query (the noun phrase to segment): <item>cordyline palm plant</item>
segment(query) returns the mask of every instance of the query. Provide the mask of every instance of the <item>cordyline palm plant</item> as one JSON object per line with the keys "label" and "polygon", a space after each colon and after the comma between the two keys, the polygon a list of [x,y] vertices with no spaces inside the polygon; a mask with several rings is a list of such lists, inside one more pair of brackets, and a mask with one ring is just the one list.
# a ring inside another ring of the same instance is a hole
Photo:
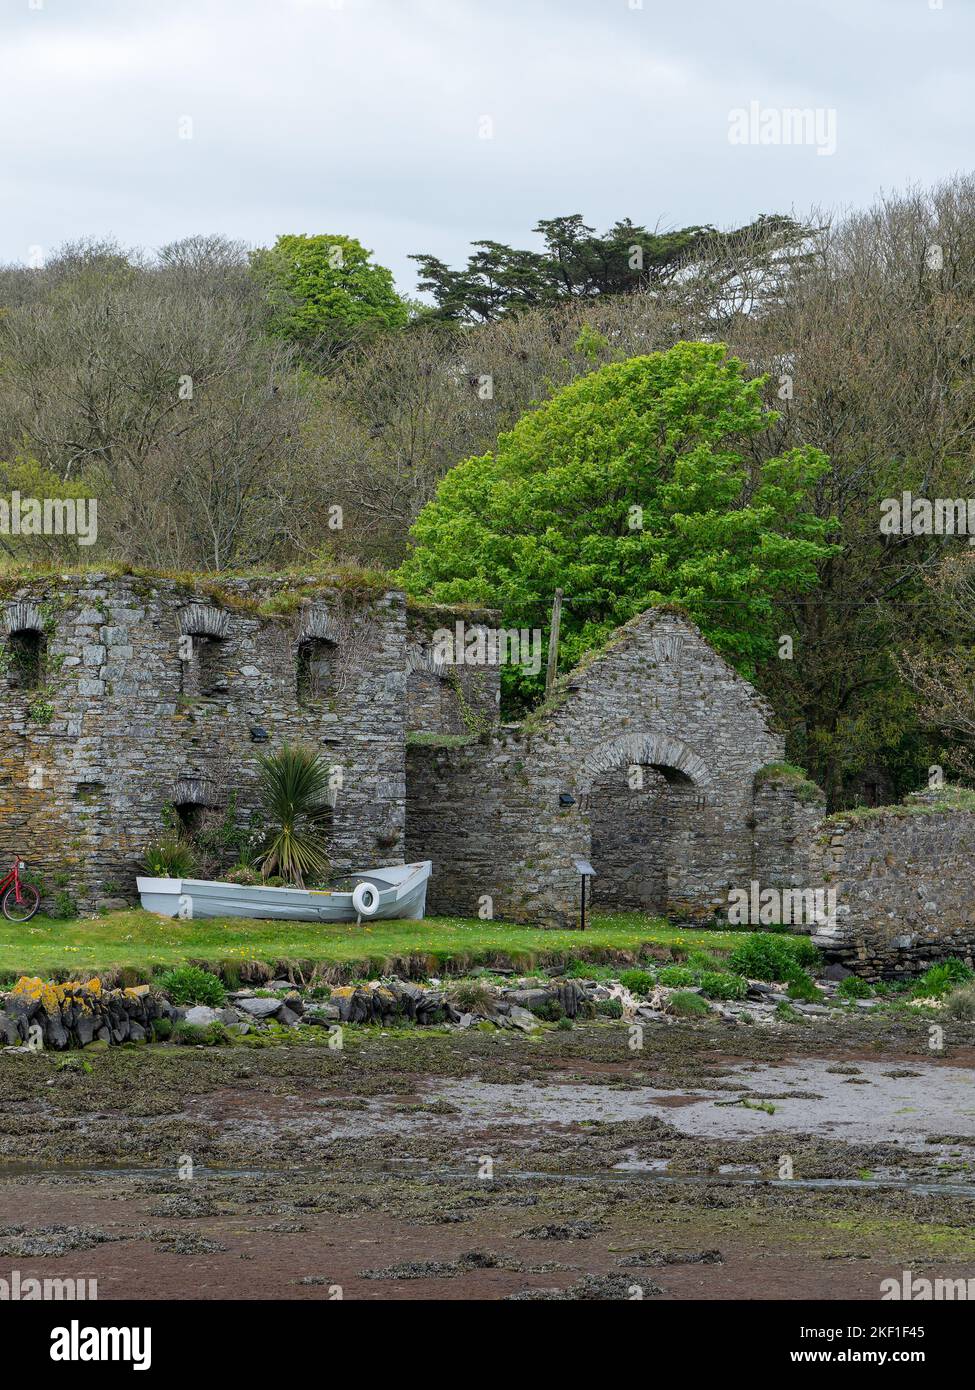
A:
{"label": "cordyline palm plant", "polygon": [[322,882],[329,870],[323,830],[331,809],[329,797],[329,770],[318,754],[307,748],[285,744],[279,750],[260,759],[258,797],[269,827],[268,836],[259,864],[265,877],[277,874],[298,887],[303,887],[306,876]]}

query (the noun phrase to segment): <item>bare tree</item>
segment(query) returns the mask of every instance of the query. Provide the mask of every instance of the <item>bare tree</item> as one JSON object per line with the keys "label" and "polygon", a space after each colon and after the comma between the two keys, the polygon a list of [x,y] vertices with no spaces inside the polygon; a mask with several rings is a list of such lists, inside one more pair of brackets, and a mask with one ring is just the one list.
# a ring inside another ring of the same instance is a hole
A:
{"label": "bare tree", "polygon": [[276,545],[286,549],[287,528],[273,507],[282,497],[269,478],[292,467],[300,448],[309,399],[293,370],[292,350],[262,333],[265,309],[235,248],[212,238],[165,248],[160,266],[147,267],[103,254],[71,261],[70,274],[57,265],[34,299],[8,310],[0,322],[0,350],[5,366],[0,385],[6,456],[24,452],[66,482],[84,479],[100,498],[100,544],[109,554],[138,562],[219,569],[257,559],[273,560]]}

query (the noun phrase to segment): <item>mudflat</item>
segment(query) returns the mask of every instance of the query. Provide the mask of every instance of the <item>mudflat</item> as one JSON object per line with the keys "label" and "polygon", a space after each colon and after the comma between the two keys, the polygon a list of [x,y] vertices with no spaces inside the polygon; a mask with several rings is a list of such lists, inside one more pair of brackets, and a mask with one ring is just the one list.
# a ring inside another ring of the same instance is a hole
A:
{"label": "mudflat", "polygon": [[132,1046],[80,1053],[85,1066],[54,1054],[0,1053],[0,1276],[97,1278],[99,1298],[608,1299],[879,1298],[881,1281],[909,1269],[926,1277],[975,1278],[975,1028],[955,1023],[946,1049],[932,1054],[926,1020],[887,1015],[772,1028],[669,1021],[644,1028],[642,1049],[630,1051],[631,1030],[609,1019],[535,1033],[347,1028],[343,1050],[284,1043],[258,1047]]}

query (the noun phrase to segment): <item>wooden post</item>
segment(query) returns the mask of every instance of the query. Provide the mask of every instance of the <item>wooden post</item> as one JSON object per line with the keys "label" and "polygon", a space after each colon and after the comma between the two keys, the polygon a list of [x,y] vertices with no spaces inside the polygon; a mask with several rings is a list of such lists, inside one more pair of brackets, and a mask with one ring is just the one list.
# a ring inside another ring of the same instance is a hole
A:
{"label": "wooden post", "polygon": [[545,694],[547,698],[554,686],[557,675],[559,637],[563,592],[562,588],[556,588],[554,596],[550,628]]}

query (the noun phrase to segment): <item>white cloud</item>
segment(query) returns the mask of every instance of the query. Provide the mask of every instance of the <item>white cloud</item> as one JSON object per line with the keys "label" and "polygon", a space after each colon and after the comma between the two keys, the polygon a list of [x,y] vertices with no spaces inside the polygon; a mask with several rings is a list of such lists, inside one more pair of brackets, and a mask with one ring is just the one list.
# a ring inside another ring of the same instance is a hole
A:
{"label": "white cloud", "polygon": [[[22,260],[29,246],[114,232],[124,244],[156,245],[193,231],[219,231],[259,243],[283,231],[344,231],[361,237],[411,290],[414,278],[408,252],[428,250],[458,262],[471,240],[488,237],[527,243],[535,220],[578,210],[601,227],[623,214],[651,224],[746,220],[762,211],[865,202],[884,184],[934,180],[965,165],[972,147],[972,12],[951,0],[938,12],[915,0],[794,0],[788,7],[768,0],[709,0],[631,10],[625,0],[274,0],[47,0],[39,12],[8,0],[0,17],[0,72],[6,116],[0,135],[3,206],[0,257]],[[807,149],[735,149],[727,143],[727,112],[754,99],[765,105],[824,105],[837,109],[838,153],[823,160]],[[193,120],[193,140],[178,139],[183,116]],[[477,138],[483,116],[493,120],[493,139]]]}

